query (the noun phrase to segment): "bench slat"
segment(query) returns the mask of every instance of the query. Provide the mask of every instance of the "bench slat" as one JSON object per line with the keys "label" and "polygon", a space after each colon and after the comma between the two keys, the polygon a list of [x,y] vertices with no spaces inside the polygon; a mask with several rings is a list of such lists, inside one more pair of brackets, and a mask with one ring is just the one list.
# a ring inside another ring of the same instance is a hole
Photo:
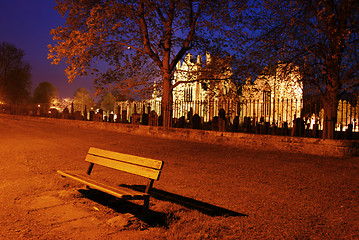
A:
{"label": "bench slat", "polygon": [[97,148],[91,147],[89,150],[88,154],[92,154],[98,156],[100,156],[117,160],[130,163],[155,169],[161,170],[163,166],[163,161],[152,159],[136,156],[114,152]]}
{"label": "bench slat", "polygon": [[85,160],[92,163],[100,165],[119,170],[134,174],[148,178],[156,180],[158,180],[161,171],[159,170],[153,169],[131,164],[124,162],[113,160],[111,159],[98,156],[93,156],[95,155],[88,154]]}
{"label": "bench slat", "polygon": [[64,172],[59,170],[57,171],[60,175],[71,178],[80,182],[90,187],[107,193],[114,196],[125,199],[144,199],[149,198],[149,195],[145,193],[135,191],[135,190],[117,187],[110,186],[90,178],[84,175],[71,172]]}

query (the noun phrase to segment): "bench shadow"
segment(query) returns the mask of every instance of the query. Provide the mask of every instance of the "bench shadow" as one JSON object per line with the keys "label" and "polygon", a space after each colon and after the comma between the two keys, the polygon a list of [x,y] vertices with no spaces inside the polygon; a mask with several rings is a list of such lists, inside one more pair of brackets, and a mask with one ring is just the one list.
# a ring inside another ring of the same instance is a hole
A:
{"label": "bench shadow", "polygon": [[168,217],[166,213],[159,212],[151,210],[143,211],[143,200],[138,202],[138,203],[120,199],[116,197],[98,190],[88,188],[90,189],[78,189],[79,192],[86,198],[99,204],[110,208],[118,213],[122,214],[129,213],[133,215],[140,220],[147,224],[148,226],[153,227],[157,226],[162,227],[167,227],[167,221]]}
{"label": "bench shadow", "polygon": [[[165,191],[160,189],[152,188],[150,193],[151,197],[155,198],[162,201],[167,201],[178,204],[190,209],[196,210],[207,215],[212,216],[240,216],[245,217],[249,215],[240,213],[227,209],[207,203],[183,196]],[[130,185],[122,184],[119,186],[139,191],[144,192],[146,186],[142,185]]]}
{"label": "bench shadow", "polygon": [[[143,201],[135,201],[135,202],[124,200],[98,190],[88,188],[90,189],[78,189],[79,192],[86,198],[98,203],[99,204],[108,207],[121,214],[129,213],[131,214],[151,227],[163,227],[167,228],[169,220],[172,217],[167,213],[159,212],[151,210],[143,211]],[[154,198],[161,201],[166,201],[180,205],[192,210],[196,210],[202,213],[213,217],[218,216],[236,216],[245,217],[249,215],[240,213],[204,202],[158,189],[152,188],[150,195]],[[146,186],[142,185],[129,185],[123,184],[119,186],[139,191],[144,192]]]}

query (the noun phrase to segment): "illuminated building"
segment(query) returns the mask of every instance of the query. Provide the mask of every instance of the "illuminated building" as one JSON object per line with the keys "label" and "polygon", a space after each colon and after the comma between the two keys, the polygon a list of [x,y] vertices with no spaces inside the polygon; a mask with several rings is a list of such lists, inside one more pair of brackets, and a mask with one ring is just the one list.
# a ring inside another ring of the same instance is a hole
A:
{"label": "illuminated building", "polygon": [[253,118],[257,118],[257,121],[261,121],[279,124],[284,122],[291,123],[295,118],[300,116],[303,103],[303,86],[300,80],[299,68],[294,66],[291,64],[277,64],[277,65],[265,68],[262,74],[258,76],[256,80],[253,83],[248,80],[242,89],[242,113],[241,115]]}

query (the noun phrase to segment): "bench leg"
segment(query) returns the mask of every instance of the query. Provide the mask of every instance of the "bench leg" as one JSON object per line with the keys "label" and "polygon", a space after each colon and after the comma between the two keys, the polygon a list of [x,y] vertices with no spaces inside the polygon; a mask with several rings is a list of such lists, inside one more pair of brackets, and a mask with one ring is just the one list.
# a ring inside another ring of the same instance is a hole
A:
{"label": "bench leg", "polygon": [[144,203],[143,208],[144,211],[148,211],[149,209],[149,202],[150,198],[148,195],[148,197],[144,199]]}
{"label": "bench leg", "polygon": [[94,164],[95,163],[90,163],[90,164],[87,171],[87,175],[90,175],[92,171]]}
{"label": "bench leg", "polygon": [[[152,188],[154,181],[153,179],[149,179],[148,183],[145,190],[145,193],[149,194]],[[149,201],[150,197],[148,194],[148,198],[147,196],[144,200],[144,209],[145,211],[149,210]]]}

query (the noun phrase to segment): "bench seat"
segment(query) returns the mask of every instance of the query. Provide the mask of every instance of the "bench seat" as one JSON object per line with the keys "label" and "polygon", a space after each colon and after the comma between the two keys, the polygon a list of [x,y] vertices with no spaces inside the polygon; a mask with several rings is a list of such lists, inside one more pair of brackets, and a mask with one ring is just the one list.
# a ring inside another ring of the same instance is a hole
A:
{"label": "bench seat", "polygon": [[84,184],[93,189],[96,189],[114,196],[116,197],[131,200],[129,199],[137,200],[135,199],[140,200],[150,196],[149,195],[149,194],[143,192],[139,192],[131,189],[120,187],[116,187],[108,185],[107,184],[93,178],[92,178],[88,175],[75,173],[71,171],[62,171],[58,170],[57,173],[65,177],[68,177],[72,179],[80,182]]}

